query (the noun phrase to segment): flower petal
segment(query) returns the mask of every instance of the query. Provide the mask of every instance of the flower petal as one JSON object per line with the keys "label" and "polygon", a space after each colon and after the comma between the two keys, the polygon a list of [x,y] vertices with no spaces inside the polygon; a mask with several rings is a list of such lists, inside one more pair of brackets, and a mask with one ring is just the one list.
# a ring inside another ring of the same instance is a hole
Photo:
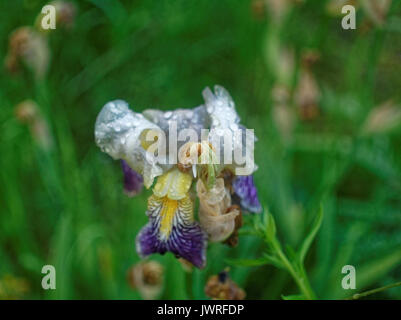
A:
{"label": "flower petal", "polygon": [[159,197],[152,195],[148,201],[148,207],[147,214],[149,217],[149,222],[139,233],[136,240],[137,251],[141,257],[145,257],[151,254],[156,253],[164,254],[168,251],[189,261],[198,268],[204,267],[206,262],[206,256],[207,236],[193,217],[193,203],[188,195],[184,198],[180,200],[172,200],[167,197]]}
{"label": "flower petal", "polygon": [[124,190],[126,194],[130,197],[134,196],[142,191],[143,185],[143,179],[141,175],[134,170],[128,165],[126,161],[122,160],[121,159],[121,163],[124,176]]}
{"label": "flower petal", "polygon": [[[208,88],[204,89],[202,93],[205,101],[206,109],[210,117],[211,121],[210,131],[208,139],[217,150],[219,150],[220,163],[224,163],[225,167],[233,169],[239,168],[239,174],[250,174],[256,171],[257,167],[254,163],[254,142],[257,140],[252,130],[249,130],[240,124],[240,118],[235,109],[235,105],[229,93],[223,87],[216,85],[214,88],[214,93]],[[227,134],[231,134],[231,145],[228,144],[226,140]],[[225,159],[225,152],[227,155],[231,153],[231,159]],[[231,148],[231,152],[227,152],[227,148]],[[240,157],[243,159],[236,159]]]}
{"label": "flower petal", "polygon": [[176,125],[178,133],[184,129],[194,129],[197,133],[200,139],[201,130],[208,127],[210,122],[209,115],[206,111],[206,107],[202,105],[192,109],[178,109],[171,111],[163,111],[152,109],[148,109],[143,111],[143,115],[149,120],[159,126],[166,134],[168,131],[173,125]]}
{"label": "flower petal", "polygon": [[234,180],[232,185],[235,193],[239,198],[240,204],[243,209],[252,213],[260,213],[262,210],[262,208],[258,198],[256,186],[255,187],[253,176],[252,175],[248,176],[236,176]]}
{"label": "flower petal", "polygon": [[214,88],[215,92],[213,93],[208,87],[203,90],[202,94],[205,101],[206,109],[210,117],[211,121],[211,128],[228,128],[239,124],[240,119],[235,109],[235,104],[227,90],[220,86],[216,85]]}
{"label": "flower petal", "polygon": [[163,175],[159,177],[153,191],[156,196],[161,197],[168,196],[168,198],[174,200],[178,200],[182,199],[186,197],[190,187],[192,183],[192,176],[186,173],[181,172],[176,167]]}
{"label": "flower petal", "polygon": [[144,130],[149,129],[161,130],[159,127],[149,121],[141,115],[130,110],[127,103],[121,100],[116,100],[108,103],[102,109],[97,118],[95,128],[95,137],[97,145],[105,152],[115,159],[124,159],[130,167],[142,175],[144,179],[145,187],[149,188],[153,182],[154,178],[160,175],[164,172],[165,168],[159,164],[155,155],[145,151],[141,144],[141,134]]}

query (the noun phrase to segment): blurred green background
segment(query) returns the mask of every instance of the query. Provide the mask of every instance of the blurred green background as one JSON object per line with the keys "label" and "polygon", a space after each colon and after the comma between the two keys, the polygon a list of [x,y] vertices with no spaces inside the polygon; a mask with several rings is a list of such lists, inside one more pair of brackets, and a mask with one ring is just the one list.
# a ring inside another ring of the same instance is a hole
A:
{"label": "blurred green background", "polygon": [[[193,107],[202,103],[201,90],[219,83],[232,94],[243,123],[249,128],[254,128],[259,140],[256,145],[256,159],[259,169],[254,175],[261,201],[275,217],[281,242],[297,247],[321,204],[324,210],[323,224],[307,258],[306,269],[318,297],[324,299],[340,299],[358,292],[401,280],[401,2],[392,0],[387,14],[378,17],[361,4],[357,11],[357,30],[341,29],[341,15],[333,14],[331,7],[340,1],[197,0],[165,0],[151,1],[86,0],[72,1],[77,9],[72,28],[58,27],[46,34],[50,55],[49,67],[45,76],[37,77],[28,65],[15,74],[0,68],[0,298],[45,299],[141,299],[139,292],[131,289],[127,281],[127,270],[140,260],[135,250],[134,238],[147,219],[145,215],[147,191],[134,198],[124,196],[120,164],[101,152],[94,142],[94,125],[97,114],[106,102],[119,98],[128,101],[132,109],[139,112],[147,108],[171,109]],[[259,257],[262,251],[261,239],[243,234],[237,248],[231,249],[219,243],[209,245],[207,268],[185,272],[181,265],[171,254],[150,257],[165,266],[165,279],[161,299],[203,299],[206,279],[229,265],[228,259]],[[248,299],[280,299],[282,294],[297,293],[297,288],[288,274],[271,266],[255,267],[231,266],[231,277],[246,291]],[[0,1],[0,61],[6,60],[10,35],[17,27],[33,25],[45,2],[37,0]],[[22,120],[15,106],[27,99],[35,101],[39,110],[34,123]],[[348,264],[354,265],[357,273],[357,290],[341,289],[341,267]],[[55,265],[57,273],[57,290],[41,289],[42,265]],[[401,298],[401,288],[395,288],[373,296],[377,298]],[[253,217],[247,217],[246,222],[250,225]]]}

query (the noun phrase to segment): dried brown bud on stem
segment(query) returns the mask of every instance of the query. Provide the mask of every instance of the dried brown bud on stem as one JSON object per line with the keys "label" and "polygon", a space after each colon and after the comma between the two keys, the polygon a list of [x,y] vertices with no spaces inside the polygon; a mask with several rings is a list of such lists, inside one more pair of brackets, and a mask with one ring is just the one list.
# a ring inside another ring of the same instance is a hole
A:
{"label": "dried brown bud on stem", "polygon": [[147,262],[141,262],[135,265],[130,269],[128,270],[127,277],[128,281],[132,288],[137,289],[140,293],[143,298],[147,300],[152,300],[156,298],[160,295],[163,286],[164,278],[164,270],[163,266],[159,263],[155,261],[149,261]]}
{"label": "dried brown bud on stem", "polygon": [[237,284],[229,278],[228,270],[224,270],[217,275],[212,276],[209,278],[205,287],[205,294],[209,297],[213,299],[220,300],[243,300],[246,295],[243,289],[239,288]]}

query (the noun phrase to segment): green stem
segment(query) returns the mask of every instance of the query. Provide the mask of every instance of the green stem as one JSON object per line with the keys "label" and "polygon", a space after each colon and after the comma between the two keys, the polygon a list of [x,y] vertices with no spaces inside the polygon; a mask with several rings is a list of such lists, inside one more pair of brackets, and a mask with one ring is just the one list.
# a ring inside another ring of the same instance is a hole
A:
{"label": "green stem", "polygon": [[300,271],[296,269],[283,252],[280,245],[277,241],[273,241],[273,246],[278,256],[281,260],[286,268],[293,278],[303,294],[308,300],[313,300],[317,298],[313,291],[310,284],[305,271],[302,266]]}
{"label": "green stem", "polygon": [[355,294],[351,297],[346,299],[349,300],[354,300],[358,299],[362,297],[366,297],[366,296],[380,292],[394,287],[401,286],[401,282],[396,282],[398,283],[391,284],[381,287],[363,292],[361,293]]}

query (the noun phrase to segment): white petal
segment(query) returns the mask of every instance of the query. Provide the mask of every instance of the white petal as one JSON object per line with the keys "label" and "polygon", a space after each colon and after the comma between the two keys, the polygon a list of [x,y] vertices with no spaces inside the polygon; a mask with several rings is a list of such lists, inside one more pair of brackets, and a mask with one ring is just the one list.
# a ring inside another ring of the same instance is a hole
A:
{"label": "white petal", "polygon": [[[250,174],[257,169],[254,163],[254,149],[253,145],[256,140],[253,132],[247,131],[245,127],[240,124],[240,119],[235,109],[235,105],[229,93],[223,87],[215,85],[214,90],[214,94],[209,88],[203,89],[203,96],[205,101],[206,109],[211,119],[211,125],[208,139],[217,150],[219,150],[220,162],[226,167],[233,169],[246,167],[246,169],[239,171]],[[226,163],[228,160],[224,158],[224,153],[225,149],[231,150],[231,163]],[[236,163],[235,153],[242,156],[242,163]],[[224,141],[225,134],[230,134],[230,139],[231,145]],[[248,133],[248,139],[245,138]]]}
{"label": "white petal", "polygon": [[114,159],[124,159],[128,163],[130,167],[144,176],[144,185],[149,188],[155,177],[163,174],[163,169],[158,165],[156,157],[152,154],[144,150],[140,142],[140,135],[144,129],[153,129],[160,130],[160,128],[145,118],[140,114],[136,113],[129,109],[128,104],[124,101],[120,100],[116,100],[108,103],[103,107],[97,118],[95,128],[95,138],[97,145]]}

